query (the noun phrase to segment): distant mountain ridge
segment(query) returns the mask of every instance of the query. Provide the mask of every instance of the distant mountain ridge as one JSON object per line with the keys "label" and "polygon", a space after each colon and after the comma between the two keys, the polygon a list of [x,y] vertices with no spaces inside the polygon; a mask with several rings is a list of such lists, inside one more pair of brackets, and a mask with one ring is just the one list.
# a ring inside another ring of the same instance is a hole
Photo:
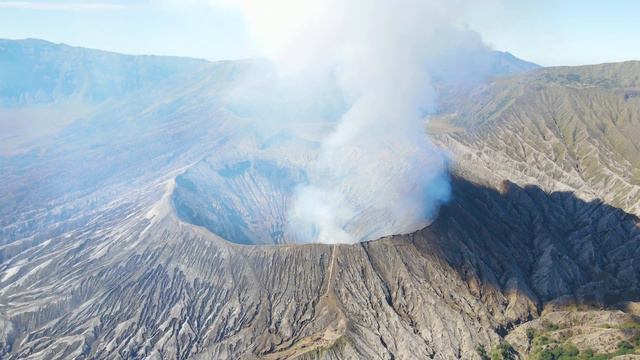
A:
{"label": "distant mountain ridge", "polygon": [[20,40],[0,40],[0,103],[6,106],[33,103],[44,103],[58,100],[67,97],[75,97],[81,100],[96,102],[119,96],[123,96],[155,82],[161,82],[167,78],[208,63],[203,60],[161,56],[141,56],[125,55],[99,50],[92,50],[34,39]]}
{"label": "distant mountain ridge", "polygon": [[[0,39],[0,87],[0,104],[9,105],[50,102],[62,97],[75,97],[89,101],[100,101],[117,96],[123,96],[153,83],[162,81],[170,77],[185,73],[212,62],[206,60],[182,57],[147,55],[127,55],[111,52],[53,43],[37,39],[13,40]],[[538,68],[538,65],[520,59],[507,52],[488,51],[476,62],[484,76],[499,76],[527,71]]]}

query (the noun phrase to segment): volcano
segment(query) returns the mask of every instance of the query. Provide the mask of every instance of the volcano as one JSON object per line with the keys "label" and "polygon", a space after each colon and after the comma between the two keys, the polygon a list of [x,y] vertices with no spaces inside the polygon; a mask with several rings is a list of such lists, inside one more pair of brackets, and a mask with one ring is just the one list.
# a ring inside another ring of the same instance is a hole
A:
{"label": "volcano", "polygon": [[[425,130],[437,145],[451,153],[451,197],[430,225],[417,231],[353,244],[301,244],[286,236],[287,208],[296,185],[307,180],[305,165],[314,157],[321,135],[329,132],[336,119],[316,120],[332,111],[302,105],[317,116],[285,128],[257,129],[247,110],[228,105],[228,95],[242,74],[262,65],[249,61],[211,63],[192,59],[128,56],[32,40],[0,42],[0,63],[11,64],[24,82],[0,72],[1,127],[14,130],[4,135],[0,170],[0,357],[8,359],[359,359],[481,359],[493,350],[515,357],[539,353],[540,339],[561,337],[581,350],[613,355],[617,349],[607,339],[634,341],[640,297],[640,150],[634,140],[640,138],[640,62],[575,67],[541,68],[507,54],[495,53],[495,72],[472,88],[439,81],[439,106]],[[43,110],[62,116],[49,119],[48,131],[35,134],[20,125]],[[363,234],[379,225],[373,220],[359,224]],[[106,63],[112,67],[105,78],[100,74]]]}

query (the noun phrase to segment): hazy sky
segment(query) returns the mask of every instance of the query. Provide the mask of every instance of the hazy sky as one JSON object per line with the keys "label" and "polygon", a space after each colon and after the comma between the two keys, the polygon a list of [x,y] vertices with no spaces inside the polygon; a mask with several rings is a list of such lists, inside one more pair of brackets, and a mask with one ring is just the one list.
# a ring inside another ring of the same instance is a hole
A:
{"label": "hazy sky", "polygon": [[[128,53],[174,55],[206,58],[211,60],[245,58],[259,55],[260,51],[253,46],[240,11],[228,6],[212,6],[208,0],[136,0],[66,1],[62,0],[40,1],[0,1],[0,38],[38,38],[68,44]],[[543,0],[479,0],[471,3],[459,21],[482,34],[485,41],[498,50],[509,51],[524,59],[544,65],[572,65],[640,59],[640,0],[567,0],[563,1]],[[217,2],[229,3],[234,0],[213,0]]]}

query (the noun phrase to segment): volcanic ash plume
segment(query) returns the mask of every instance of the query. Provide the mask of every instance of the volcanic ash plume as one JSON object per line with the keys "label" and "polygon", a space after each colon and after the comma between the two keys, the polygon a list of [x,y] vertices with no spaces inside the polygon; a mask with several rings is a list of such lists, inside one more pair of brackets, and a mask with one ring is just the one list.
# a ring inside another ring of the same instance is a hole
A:
{"label": "volcanic ash plume", "polygon": [[432,109],[433,94],[427,64],[436,64],[448,45],[442,34],[465,32],[455,31],[449,16],[455,12],[448,1],[378,0],[324,1],[296,2],[285,1],[245,3],[243,7],[250,26],[265,48],[285,70],[295,71],[317,67],[333,66],[336,70],[340,87],[349,105],[332,134],[323,139],[317,160],[308,168],[309,182],[297,187],[290,210],[286,236],[291,240],[301,242],[351,243],[392,234],[410,232],[428,225],[436,214],[439,204],[447,200],[450,191],[447,177],[445,156],[430,142],[424,130],[425,115]]}

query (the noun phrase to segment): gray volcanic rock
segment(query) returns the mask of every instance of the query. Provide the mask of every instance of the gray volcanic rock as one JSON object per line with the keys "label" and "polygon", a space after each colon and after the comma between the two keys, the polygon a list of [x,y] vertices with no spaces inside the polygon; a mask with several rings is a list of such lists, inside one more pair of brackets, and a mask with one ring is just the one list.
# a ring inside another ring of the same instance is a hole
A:
{"label": "gray volcanic rock", "polygon": [[247,244],[273,244],[283,243],[287,213],[287,207],[296,186],[305,180],[306,176],[303,170],[294,167],[286,168],[270,160],[259,159],[255,160],[245,160],[228,164],[219,164],[217,168],[208,162],[201,162],[193,166],[184,174],[176,178],[177,187],[173,197],[173,202],[178,215],[193,224],[203,226],[224,238],[236,243]]}
{"label": "gray volcanic rock", "polygon": [[[239,76],[255,66],[250,62],[208,64],[143,87],[90,111],[24,153],[0,157],[0,357],[4,359],[294,359],[477,359],[476,346],[495,347],[513,330],[535,319],[557,302],[602,307],[636,303],[640,295],[640,227],[633,211],[632,165],[634,158],[632,137],[638,120],[632,91],[635,67],[607,65],[585,69],[544,69],[493,82],[472,92],[479,101],[455,103],[459,110],[431,124],[439,142],[450,147],[454,161],[453,196],[432,225],[420,231],[353,245],[267,245],[284,242],[280,235],[287,198],[293,184],[305,176],[301,169],[314,155],[318,135],[331,130],[331,120],[304,123],[284,129],[257,128],[258,121],[227,102]],[[567,95],[567,117],[556,117],[558,130],[551,129],[556,102],[548,102],[546,90]],[[584,131],[573,143],[567,140],[573,126]],[[518,97],[525,93],[539,94],[535,103]],[[615,129],[622,137],[608,136],[606,129]],[[581,73],[578,87],[575,83],[574,71]],[[572,157],[584,149],[591,149],[581,157]]]}
{"label": "gray volcanic rock", "polygon": [[581,199],[598,199],[640,216],[640,148],[637,140],[640,136],[640,99],[637,95],[640,84],[640,61],[615,64],[541,69],[520,75],[498,79],[473,91],[469,96],[443,100],[447,105],[430,126],[436,142],[453,153],[458,171],[477,181],[497,187],[503,179],[508,179],[521,185],[535,184],[547,191],[574,191]]}
{"label": "gray volcanic rock", "polygon": [[[7,333],[4,343],[10,344],[8,357],[153,358],[296,358],[433,358],[437,359],[474,358],[477,343],[494,344],[514,325],[535,317],[546,300],[569,294],[576,302],[609,303],[638,296],[638,253],[640,234],[636,218],[601,203],[589,204],[562,193],[548,195],[537,189],[509,185],[504,193],[456,179],[454,200],[444,208],[438,220],[430,227],[419,232],[356,245],[241,246],[229,243],[202,228],[187,224],[176,218],[171,205],[172,182],[148,195],[106,210],[90,225],[11,257],[6,263],[0,295],[3,319],[15,331]],[[118,213],[128,214],[124,223]]]}

